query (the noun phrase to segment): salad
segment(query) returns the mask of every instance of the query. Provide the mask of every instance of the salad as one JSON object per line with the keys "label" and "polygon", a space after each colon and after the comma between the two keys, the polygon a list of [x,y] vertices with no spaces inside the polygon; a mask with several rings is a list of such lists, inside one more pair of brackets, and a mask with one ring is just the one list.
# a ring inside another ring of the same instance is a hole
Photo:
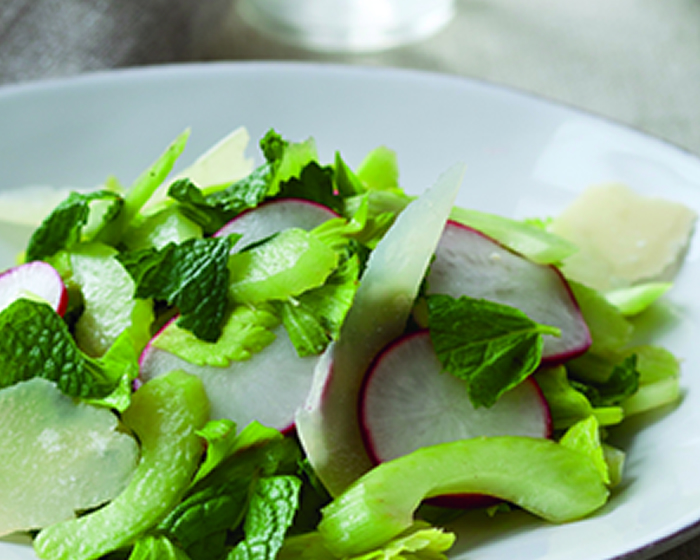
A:
{"label": "salad", "polygon": [[377,147],[353,170],[338,152],[331,164],[320,163],[313,140],[290,142],[272,129],[259,141],[264,163],[255,167],[245,155],[246,131],[238,129],[180,174],[172,173],[190,134],[186,131],[128,188],[111,177],[100,190],[69,193],[41,220],[15,266],[0,274],[0,485],[0,536],[28,534],[39,559],[62,559],[426,559],[446,558],[457,537],[444,526],[464,511],[480,508],[497,517],[519,508],[553,523],[571,522],[595,513],[612,497],[623,476],[625,452],[609,443],[608,433],[631,416],[670,405],[680,398],[680,359],[648,340],[639,340],[632,321],[671,288],[694,227],[694,212],[674,202],[643,199],[620,185],[591,188],[559,216],[520,221],[453,206],[465,170],[455,164],[419,197],[408,196],[400,187],[395,153]]}

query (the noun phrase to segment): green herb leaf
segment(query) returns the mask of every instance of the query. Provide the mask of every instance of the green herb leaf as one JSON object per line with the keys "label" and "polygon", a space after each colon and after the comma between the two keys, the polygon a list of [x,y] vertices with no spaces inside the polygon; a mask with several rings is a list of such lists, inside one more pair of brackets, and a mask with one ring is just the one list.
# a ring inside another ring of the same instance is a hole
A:
{"label": "green herb leaf", "polygon": [[44,378],[55,382],[61,391],[70,396],[86,399],[101,399],[116,390],[125,374],[133,380],[138,369],[137,358],[130,341],[117,339],[113,351],[109,351],[99,360],[88,357],[78,349],[65,323],[48,304],[25,299],[18,299],[0,313],[0,361],[3,365],[0,375],[0,387],[5,387],[36,377]]}
{"label": "green herb leaf", "polygon": [[120,254],[119,259],[134,279],[137,286],[135,296],[139,298],[152,298],[165,301],[177,307],[180,313],[177,323],[182,328],[190,331],[204,341],[215,341],[220,335],[227,308],[227,291],[229,278],[228,263],[233,236],[218,238],[190,239],[178,245],[170,244],[160,250],[150,249]]}
{"label": "green herb leaf", "polygon": [[276,476],[260,479],[257,484],[244,525],[245,539],[236,546],[228,556],[227,560],[275,560],[278,552],[282,545],[287,530],[291,525],[299,503],[299,493],[301,484],[298,478],[291,476]]}
{"label": "green herb leaf", "polygon": [[122,207],[124,201],[118,194],[104,190],[85,194],[73,192],[63,201],[54,210],[34,232],[29,241],[26,252],[26,261],[45,259],[52,256],[62,249],[68,248],[82,240],[81,235],[90,218],[91,203],[98,201],[109,201],[108,207],[102,209],[101,217],[103,224],[108,223],[115,219]]}
{"label": "green herb leaf", "polygon": [[207,449],[204,460],[195,477],[195,483],[210,473],[216,467],[234,454],[246,449],[257,446],[261,446],[269,442],[281,440],[283,436],[280,432],[254,421],[245,426],[241,432],[237,434],[236,424],[228,419],[210,420],[197,434],[205,440],[207,445]]}
{"label": "green herb leaf", "polygon": [[180,203],[180,208],[183,214],[199,225],[205,233],[211,235],[223,227],[226,223],[245,210],[255,207],[268,196],[273,173],[271,164],[267,163],[254,170],[251,174],[222,190],[206,195],[189,179],[183,179],[176,181],[169,187],[168,195]]}
{"label": "green herb leaf", "polygon": [[610,406],[618,404],[638,391],[640,374],[637,369],[637,354],[632,354],[623,359],[620,363],[615,365],[607,380],[603,382],[581,381],[580,379],[572,380],[572,386],[584,394],[594,406]]}
{"label": "green herb leaf", "polygon": [[558,329],[537,324],[517,309],[488,301],[463,297],[456,299],[446,295],[436,294],[427,297],[430,335],[437,355],[444,368],[453,375],[467,382],[467,391],[474,406],[492,406],[504,392],[520,383],[538,367],[541,358],[543,334],[559,334]]}
{"label": "green herb leaf", "polygon": [[[209,464],[210,470],[203,476],[198,476],[183,499],[158,526],[158,531],[164,533],[186,550],[224,531],[233,531],[242,523],[247,514],[252,495],[258,480],[263,477],[272,475],[289,463],[295,464],[298,456],[298,447],[292,442],[283,438],[279,432],[258,425],[243,431],[232,440],[231,433],[220,433],[216,436],[226,457],[216,457],[216,464]],[[220,432],[225,425],[209,426],[204,427],[211,437],[211,429]]]}
{"label": "green herb leaf", "polygon": [[274,198],[295,198],[309,200],[321,204],[334,210],[340,214],[344,213],[343,197],[334,191],[334,171],[332,167],[323,167],[315,161],[310,161],[301,171],[299,177],[293,177],[284,182],[280,183],[279,192]]}

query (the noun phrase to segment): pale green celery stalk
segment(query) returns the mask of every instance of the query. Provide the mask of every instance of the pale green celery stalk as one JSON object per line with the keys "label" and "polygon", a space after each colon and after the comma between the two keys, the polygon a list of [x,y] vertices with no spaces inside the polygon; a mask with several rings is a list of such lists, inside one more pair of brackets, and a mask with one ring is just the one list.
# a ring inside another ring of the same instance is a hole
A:
{"label": "pale green celery stalk", "polygon": [[200,226],[182,214],[178,206],[168,206],[155,213],[144,216],[139,215],[134,220],[131,225],[124,233],[122,241],[127,248],[132,251],[150,248],[161,249],[170,243],[178,244],[189,239],[202,237],[202,230]]}
{"label": "pale green celery stalk", "polygon": [[149,529],[158,523],[181,499],[199,465],[203,450],[202,442],[195,431],[205,426],[209,413],[209,404],[200,380],[193,376],[178,371],[150,380],[134,394],[131,407],[122,416],[125,425],[137,435],[142,447],[141,459],[126,489],[114,500],[102,508],[76,519],[50,526],[40,532],[34,542],[34,548],[39,558],[46,560],[91,560],[133,543]]}
{"label": "pale green celery stalk", "polygon": [[392,150],[384,146],[380,146],[371,151],[363,160],[357,168],[356,174],[368,190],[385,191],[395,191],[400,190],[399,181],[399,167],[396,153]]}
{"label": "pale green celery stalk", "polygon": [[558,443],[563,446],[588,456],[599,472],[604,482],[609,485],[611,481],[600,438],[600,430],[599,425],[595,416],[591,416],[578,422],[568,429]]}
{"label": "pale green celery stalk", "polygon": [[534,377],[543,393],[549,407],[553,426],[556,430],[569,428],[576,423],[593,415],[601,426],[606,426],[620,423],[624,418],[623,408],[616,406],[594,408],[585,395],[572,387],[568,380],[566,369],[562,366],[540,369]]}
{"label": "pale green celery stalk", "polygon": [[117,250],[101,243],[83,243],[75,246],[68,251],[72,272],[72,280],[79,286],[84,306],[84,310],[75,326],[75,339],[80,348],[89,355],[95,357],[103,355],[112,345],[124,330],[128,330],[132,337],[136,351],[139,355],[151,337],[150,327],[154,317],[152,300],[134,299],[135,284],[133,279],[116,258]]}
{"label": "pale green celery stalk", "polygon": [[624,316],[631,316],[639,314],[645,310],[662,296],[672,287],[672,283],[654,282],[646,283],[610,291],[605,293],[605,298],[621,312]]}
{"label": "pale green celery stalk", "polygon": [[557,264],[576,252],[576,247],[568,241],[531,224],[471,209],[454,207],[450,216],[451,219],[477,230],[491,237],[505,246],[533,261],[542,264]]}
{"label": "pale green celery stalk", "polygon": [[117,244],[128,226],[171,172],[176,161],[184,150],[190,134],[189,128],[176,138],[159,158],[135,180],[124,195],[124,205],[118,217],[107,225],[97,236],[96,240],[111,245]]}
{"label": "pale green celery stalk", "polygon": [[633,333],[633,326],[614,305],[609,302],[603,294],[593,289],[574,281],[569,281],[569,285],[578,303],[592,337],[592,343],[589,353],[616,352],[629,343]]}
{"label": "pale green celery stalk", "polygon": [[322,285],[330,274],[338,266],[338,255],[333,249],[308,232],[295,228],[284,231],[262,244],[251,249],[232,255],[229,261],[230,278],[229,295],[232,301],[247,304],[252,304],[272,300],[285,300]]}
{"label": "pale green celery stalk", "polygon": [[426,447],[394,460],[381,464],[368,472],[322,510],[322,520],[318,527],[329,549],[339,557],[357,555],[381,546],[410,527],[413,522],[413,514],[423,499],[444,494],[476,493],[490,495],[515,504],[549,521],[564,522],[582,518],[600,507],[607,501],[608,491],[600,472],[588,455],[546,439],[504,436],[489,438],[475,438]]}
{"label": "pale green celery stalk", "polygon": [[372,217],[387,213],[398,214],[404,210],[417,197],[408,195],[402,192],[390,191],[369,191],[366,193],[348,197],[345,202],[346,210],[349,214],[354,214],[358,205],[363,203],[365,196],[369,202],[369,216]]}
{"label": "pale green celery stalk", "polygon": [[[343,560],[447,560],[447,556],[442,554],[451,548],[456,539],[454,534],[435,527],[431,527],[428,523],[417,521],[407,530],[380,547],[357,556],[347,557]],[[288,538],[279,552],[276,560],[337,560],[336,556],[329,551],[321,534],[316,532],[292,536]]]}
{"label": "pale green celery stalk", "polygon": [[616,487],[622,480],[626,455],[625,452],[606,443],[603,443],[602,446],[604,458],[606,462],[610,479],[610,487]]}
{"label": "pale green celery stalk", "polygon": [[246,305],[237,305],[228,313],[219,338],[214,342],[203,341],[187,330],[181,328],[173,321],[160,331],[159,336],[151,343],[156,347],[167,351],[193,364],[204,366],[227,367],[233,361],[243,361],[267,347],[276,337],[272,330],[280,324],[280,320],[269,306],[263,305],[258,307]]}
{"label": "pale green celery stalk", "polygon": [[268,194],[273,195],[279,193],[279,184],[292,178],[298,178],[305,166],[314,161],[318,161],[318,156],[315,142],[313,138],[310,138],[305,141],[289,143],[285,149],[274,176],[271,181]]}
{"label": "pale green celery stalk", "polygon": [[636,393],[623,401],[621,405],[627,415],[636,414],[676,402],[680,397],[680,364],[677,358],[669,351],[660,347],[647,345],[632,348],[628,351],[637,355],[637,369],[640,374],[639,387]]}

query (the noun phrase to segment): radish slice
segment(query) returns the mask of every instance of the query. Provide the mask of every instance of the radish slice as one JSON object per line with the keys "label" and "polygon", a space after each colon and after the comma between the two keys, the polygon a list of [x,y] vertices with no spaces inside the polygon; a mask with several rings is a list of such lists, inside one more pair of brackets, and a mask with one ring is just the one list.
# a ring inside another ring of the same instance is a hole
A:
{"label": "radish slice", "polygon": [[503,395],[494,406],[475,408],[469,398],[463,381],[444,371],[434,350],[428,331],[420,331],[400,338],[390,345],[378,357],[365,380],[360,405],[360,418],[364,439],[371,457],[376,464],[394,459],[426,446],[482,436],[499,436],[504,435],[538,437],[548,437],[550,433],[550,417],[547,404],[536,383],[529,379]]}
{"label": "radish slice", "polygon": [[[154,337],[143,352],[140,364],[140,373],[143,381],[179,368],[200,378],[211,402],[211,418],[228,418],[242,427],[255,419],[267,426],[286,432],[293,430],[295,412],[304,402],[310,390],[315,368],[319,360],[319,356],[299,357],[285,329],[279,326],[275,331],[276,339],[269,345],[246,361],[233,361],[226,367],[199,365],[189,362],[166,350],[159,348],[154,342],[160,333]],[[298,228],[309,230],[338,215],[326,207],[311,201],[300,199],[280,199],[265,203],[238,216],[215,234],[217,237],[240,232],[243,236],[236,247],[242,247],[289,228]]]}
{"label": "radish slice", "polygon": [[143,381],[162,375],[174,370],[182,370],[200,378],[210,401],[212,419],[228,418],[242,427],[255,420],[267,426],[286,432],[293,430],[295,412],[304,401],[310,389],[314,370],[319,357],[315,356],[300,358],[283,326],[275,329],[276,339],[263,350],[245,361],[232,361],[228,367],[219,367],[193,364],[153,344],[155,337],[141,355],[140,374]]}
{"label": "radish slice", "polygon": [[334,211],[318,203],[303,199],[279,199],[266,202],[253,209],[245,211],[221,228],[214,236],[218,237],[236,233],[244,235],[236,244],[236,248],[241,248],[289,228],[299,228],[309,231],[330,219],[339,217]]}
{"label": "radish slice", "polygon": [[456,298],[464,295],[474,298],[485,299],[514,307],[524,312],[532,320],[538,323],[556,327],[561,330],[561,337],[544,335],[543,362],[549,364],[561,363],[585,352],[591,344],[591,336],[577,303],[565,279],[555,267],[535,263],[509,250],[480,232],[451,220],[446,226],[436,251],[436,256],[428,276],[428,293],[446,294]]}
{"label": "radish slice", "polygon": [[61,316],[65,313],[68,302],[68,296],[66,288],[60,275],[51,265],[42,261],[33,261],[12,268],[0,274],[0,310],[4,309],[16,300],[25,297],[44,300]]}
{"label": "radish slice", "polygon": [[383,347],[402,333],[419,289],[462,180],[465,166],[456,165],[443,174],[434,185],[405,209],[371,254],[353,305],[347,316],[338,341],[328,348],[316,372],[313,387],[306,404],[296,416],[297,430],[304,449],[316,473],[331,495],[337,495],[373,466],[363,444],[357,413],[358,400],[364,376],[374,357]]}

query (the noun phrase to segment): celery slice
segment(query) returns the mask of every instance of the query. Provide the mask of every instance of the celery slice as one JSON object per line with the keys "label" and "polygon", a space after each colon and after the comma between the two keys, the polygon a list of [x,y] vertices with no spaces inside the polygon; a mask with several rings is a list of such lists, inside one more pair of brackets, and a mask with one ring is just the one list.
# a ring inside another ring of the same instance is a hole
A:
{"label": "celery slice", "polygon": [[513,503],[549,521],[557,523],[571,521],[584,517],[602,506],[607,501],[608,491],[599,470],[588,455],[565,447],[550,440],[511,436],[476,438],[426,447],[392,461],[381,464],[366,474],[323,510],[323,518],[318,528],[330,550],[339,558],[368,551],[380,546],[412,525],[414,512],[423,499],[444,494],[471,493],[491,495]]}
{"label": "celery slice", "polygon": [[195,431],[203,427],[208,418],[209,407],[203,387],[199,378],[177,371],[151,380],[135,393],[131,406],[123,416],[124,423],[137,434],[142,446],[142,457],[127,488],[116,498],[106,506],[82,517],[51,526],[41,531],[33,543],[38,557],[45,560],[89,560],[130,544],[161,520],[177,503],[187,489],[198,466],[204,447]]}

